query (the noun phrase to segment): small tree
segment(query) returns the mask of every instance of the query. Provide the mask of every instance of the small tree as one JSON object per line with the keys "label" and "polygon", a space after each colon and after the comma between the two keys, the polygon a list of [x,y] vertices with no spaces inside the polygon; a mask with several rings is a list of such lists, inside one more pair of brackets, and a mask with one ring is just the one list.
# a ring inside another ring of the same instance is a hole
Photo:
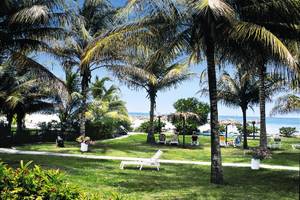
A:
{"label": "small tree", "polygon": [[284,135],[286,137],[290,137],[295,133],[297,132],[295,127],[281,127],[279,130],[281,135]]}
{"label": "small tree", "polygon": [[[207,121],[209,110],[209,105],[205,103],[199,101],[195,98],[188,98],[186,99],[180,99],[175,102],[173,106],[175,107],[176,112],[186,112],[195,113],[199,118],[200,119],[189,118],[186,120],[185,125],[186,132],[191,134],[194,130],[196,130],[198,126],[205,124]],[[181,132],[183,131],[183,125],[182,120],[177,120],[176,118],[173,122],[178,131]]]}

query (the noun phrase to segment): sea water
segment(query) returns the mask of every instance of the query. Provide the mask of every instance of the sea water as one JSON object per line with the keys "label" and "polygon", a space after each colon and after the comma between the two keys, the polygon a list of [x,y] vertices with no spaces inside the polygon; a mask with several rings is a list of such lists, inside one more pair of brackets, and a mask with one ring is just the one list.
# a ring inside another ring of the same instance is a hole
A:
{"label": "sea water", "polygon": [[[299,135],[300,133],[300,117],[298,118],[294,118],[274,117],[266,117],[266,121],[267,133],[270,134],[278,134],[281,127],[295,127],[298,132]],[[239,122],[242,123],[243,119],[241,116],[221,116],[223,115],[219,116],[219,120],[234,120]],[[129,115],[137,117],[138,116],[145,117],[149,116],[149,113],[144,113],[134,112],[130,113],[129,114]],[[259,117],[247,117],[247,122],[255,121],[257,123],[255,124],[258,128],[259,126]]]}

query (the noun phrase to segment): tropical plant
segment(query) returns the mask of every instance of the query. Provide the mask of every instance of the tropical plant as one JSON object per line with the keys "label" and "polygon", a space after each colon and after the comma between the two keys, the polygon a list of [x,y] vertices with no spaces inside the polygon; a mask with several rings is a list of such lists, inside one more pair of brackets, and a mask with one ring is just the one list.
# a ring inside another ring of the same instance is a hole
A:
{"label": "tropical plant", "polygon": [[176,86],[186,80],[190,78],[192,74],[187,71],[187,64],[183,63],[177,62],[168,55],[167,51],[163,52],[160,52],[159,49],[150,49],[150,47],[147,51],[148,54],[143,53],[134,55],[128,55],[128,57],[124,57],[124,62],[129,64],[124,66],[118,67],[113,67],[113,70],[119,79],[124,83],[131,88],[135,89],[139,89],[141,88],[145,90],[150,101],[150,127],[152,127],[148,133],[147,140],[148,143],[155,143],[153,120],[154,122],[154,112],[156,105],[156,99],[158,91],[162,91]]}
{"label": "tropical plant", "polygon": [[119,90],[116,86],[112,85],[107,88],[104,83],[109,80],[107,77],[100,79],[97,77],[91,88],[94,100],[89,104],[87,114],[86,112],[87,119],[89,119],[93,124],[98,126],[98,127],[103,129],[111,134],[117,130],[122,124],[125,128],[129,128],[130,122],[127,109],[124,101],[120,100],[119,94]]}
{"label": "tropical plant", "polygon": [[78,73],[74,72],[72,72],[72,69],[65,69],[65,73],[66,77],[65,82],[67,93],[68,95],[65,97],[60,97],[59,100],[59,117],[61,124],[61,131],[63,134],[66,129],[73,129],[78,125],[77,122],[79,120],[78,116],[80,112],[81,100],[82,97],[80,93],[80,89]]}
{"label": "tropical plant", "polygon": [[[280,73],[282,77],[289,78],[299,78],[299,66],[296,61],[299,59],[299,37],[300,2],[295,0],[290,1],[288,0],[277,1],[271,0],[265,1],[232,1],[232,4],[236,5],[240,19],[246,22],[237,27],[241,30],[248,26],[246,29],[249,29],[253,36],[247,35],[241,37],[247,37],[251,42],[247,44],[238,45],[234,45],[234,50],[239,52],[235,55],[248,54],[248,61],[259,69],[260,89],[260,93],[259,97],[260,103],[260,146],[263,148],[267,148],[266,122],[265,109],[266,96],[265,91],[267,87],[265,81],[267,70],[269,68],[277,73]],[[265,40],[265,45],[259,45],[256,40]],[[260,31],[252,24],[261,27]],[[228,54],[232,54],[232,51],[228,51]],[[238,35],[237,39],[241,39]],[[296,58],[292,58],[294,54]]]}
{"label": "tropical plant", "polygon": [[276,100],[275,106],[273,107],[271,111],[271,115],[280,114],[285,114],[294,112],[296,113],[300,113],[300,97],[296,95],[292,94],[287,94],[287,95],[280,97]]}
{"label": "tropical plant", "polygon": [[49,112],[53,112],[55,103],[56,96],[45,83],[44,86],[40,86],[41,82],[29,73],[21,75],[16,72],[15,67],[7,66],[1,69],[3,70],[0,76],[1,85],[0,88],[0,94],[1,112],[6,113],[8,123],[9,131],[11,130],[11,125],[13,117],[16,113],[17,117],[17,131],[20,132],[25,127],[24,122],[25,114],[30,114],[36,112],[42,111]]}
{"label": "tropical plant", "polygon": [[113,23],[113,17],[115,13],[114,9],[111,4],[109,0],[84,0],[82,6],[78,6],[78,18],[74,20],[73,29],[73,35],[67,39],[65,45],[61,47],[58,47],[54,50],[63,57],[63,65],[67,67],[79,67],[80,74],[81,78],[81,90],[82,100],[80,118],[79,125],[80,123],[80,133],[85,136],[85,130],[86,118],[85,114],[87,110],[87,103],[92,71],[104,66],[98,63],[81,63],[81,58],[84,51],[91,42],[99,35],[107,30]]}
{"label": "tropical plant", "polygon": [[32,73],[38,74],[41,79],[52,82],[52,87],[55,87],[60,90],[64,89],[63,81],[61,81],[55,76],[44,66],[33,59],[33,56],[40,52],[45,52],[53,55],[53,47],[52,45],[64,39],[66,35],[65,25],[70,19],[70,15],[64,10],[64,1],[58,0],[41,1],[21,0],[6,0],[0,2],[0,31],[1,35],[0,40],[1,45],[0,50],[0,64],[8,61],[19,69],[22,70],[26,69],[26,70],[30,69]]}
{"label": "tropical plant", "polygon": [[67,183],[58,170],[46,170],[37,165],[30,167],[31,162],[24,164],[22,160],[18,169],[14,169],[0,162],[0,198],[3,199],[19,200],[20,199],[56,199],[75,200],[84,199],[84,194],[75,187]]}

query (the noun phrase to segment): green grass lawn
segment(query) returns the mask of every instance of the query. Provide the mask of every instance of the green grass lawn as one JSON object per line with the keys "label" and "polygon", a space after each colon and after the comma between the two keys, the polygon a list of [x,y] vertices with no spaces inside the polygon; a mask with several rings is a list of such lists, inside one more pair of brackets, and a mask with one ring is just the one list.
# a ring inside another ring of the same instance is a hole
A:
{"label": "green grass lawn", "polygon": [[298,185],[299,177],[298,172],[274,170],[264,170],[254,171],[247,168],[236,168],[224,167],[225,182],[225,186],[217,186],[209,184],[210,174],[210,167],[206,166],[186,165],[171,165],[163,164],[160,171],[148,169],[140,171],[135,168],[131,168],[123,170],[118,169],[120,162],[116,161],[93,160],[76,158],[65,158],[41,156],[8,155],[4,154],[0,154],[1,160],[13,167],[18,167],[20,159],[27,161],[31,160],[45,168],[49,168],[60,169],[65,175],[65,179],[90,194],[96,194],[97,199],[108,199],[112,194],[116,192],[125,199],[141,199],[145,200],[156,199],[183,199],[191,200],[194,199],[245,199],[252,200],[269,199],[273,200],[286,199],[298,199],[299,189]]}
{"label": "green grass lawn", "polygon": [[[210,161],[210,137],[204,136],[200,136],[200,146],[194,147],[187,146],[186,148],[166,145],[149,145],[145,143],[146,135],[142,134],[143,135],[134,135],[124,139],[107,141],[97,141],[95,145],[91,147],[91,151],[85,154],[94,155],[116,156],[139,157],[143,157],[145,158],[150,157],[160,148],[163,152],[162,159],[184,160],[205,161]],[[300,150],[296,150],[292,149],[291,144],[300,143],[300,138],[282,138],[282,149],[273,151],[272,159],[264,160],[263,163],[268,164],[295,166],[299,166],[299,162]],[[17,149],[24,150],[44,151],[66,153],[80,153],[79,148],[79,144],[75,142],[66,142],[66,148],[57,148],[54,143],[32,144],[30,145],[18,146]],[[223,162],[235,162],[250,163],[251,156],[248,151],[238,148],[228,147],[230,148],[222,148],[222,154]],[[249,146],[253,147],[257,146],[259,141],[249,139]],[[190,144],[190,136],[187,136],[187,144]],[[182,138],[180,138],[181,142]]]}

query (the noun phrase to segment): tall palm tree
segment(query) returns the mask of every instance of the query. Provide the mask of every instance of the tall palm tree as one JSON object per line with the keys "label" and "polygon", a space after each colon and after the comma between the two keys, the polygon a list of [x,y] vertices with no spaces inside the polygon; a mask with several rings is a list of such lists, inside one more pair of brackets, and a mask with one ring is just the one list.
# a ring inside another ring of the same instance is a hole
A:
{"label": "tall palm tree", "polygon": [[150,132],[148,133],[147,140],[148,143],[155,143],[154,130],[154,112],[156,105],[156,101],[157,93],[160,91],[166,90],[170,88],[175,87],[179,84],[188,79],[191,78],[192,73],[188,72],[187,69],[188,65],[184,62],[176,62],[175,59],[169,56],[167,51],[159,51],[159,49],[153,49],[149,48],[144,52],[141,50],[131,55],[130,54],[126,55],[123,54],[123,66],[111,66],[110,69],[113,70],[117,77],[124,83],[129,87],[135,89],[143,89],[147,92],[147,96],[150,101]]}
{"label": "tall palm tree", "polygon": [[[211,182],[218,184],[223,183],[223,174],[219,142],[218,119],[216,77],[215,60],[219,50],[231,44],[229,41],[234,41],[245,44],[253,42],[255,46],[261,47],[262,51],[260,54],[264,54],[266,50],[271,53],[266,55],[275,55],[281,60],[288,60],[290,64],[294,66],[294,61],[290,53],[279,39],[269,31],[258,24],[241,21],[240,12],[243,1],[209,0],[187,0],[185,1],[159,0],[146,1],[130,0],[123,13],[130,13],[129,19],[138,19],[138,20],[116,29],[107,34],[101,36],[88,48],[83,60],[86,62],[93,59],[99,59],[111,46],[116,44],[112,41],[118,41],[123,44],[126,38],[131,36],[135,39],[138,34],[144,34],[153,33],[163,25],[167,26],[176,33],[176,39],[171,40],[173,50],[169,54],[180,51],[182,53],[186,52],[191,58],[199,63],[202,57],[206,57],[208,73],[210,105],[211,111],[211,128],[212,132],[211,137]],[[166,46],[170,45],[167,41]],[[161,43],[163,47],[166,44]],[[129,12],[134,11],[134,14]]]}
{"label": "tall palm tree", "polygon": [[103,66],[96,63],[89,63],[81,64],[81,57],[85,49],[98,34],[101,34],[101,32],[105,32],[113,23],[113,18],[115,11],[111,4],[109,0],[85,0],[78,10],[79,15],[77,20],[74,20],[73,29],[74,35],[66,41],[65,46],[57,48],[56,52],[60,53],[60,55],[64,57],[63,62],[64,66],[79,67],[80,71],[81,81],[81,87],[82,101],[80,117],[80,131],[83,136],[85,133],[85,114],[87,107],[87,102],[89,89],[89,85],[91,80],[91,75],[92,71],[97,69]]}
{"label": "tall palm tree", "polygon": [[[290,53],[285,45],[290,46],[292,44],[299,43],[300,29],[299,30],[300,12],[300,2],[296,0],[287,0],[277,1],[273,0],[261,1],[241,1],[237,0],[232,2],[238,11],[240,19],[250,24],[255,24],[264,27],[260,33],[255,31],[256,37],[254,33],[254,39],[259,37],[263,38],[267,38],[267,32],[272,33],[268,36],[270,40],[267,42],[267,46],[273,48],[272,52],[268,51],[260,46],[253,42],[250,46],[251,51],[255,52],[252,60],[255,60],[255,65],[257,65],[259,70],[260,84],[260,146],[265,149],[267,148],[267,144],[265,108],[266,94],[265,95],[266,85],[265,80],[267,69],[274,64],[278,66],[275,71],[280,71],[283,76],[289,77],[293,77],[299,73],[299,67],[296,63],[296,61]],[[288,66],[291,70],[287,73],[286,66]],[[278,47],[274,48],[273,49],[275,43]]]}

